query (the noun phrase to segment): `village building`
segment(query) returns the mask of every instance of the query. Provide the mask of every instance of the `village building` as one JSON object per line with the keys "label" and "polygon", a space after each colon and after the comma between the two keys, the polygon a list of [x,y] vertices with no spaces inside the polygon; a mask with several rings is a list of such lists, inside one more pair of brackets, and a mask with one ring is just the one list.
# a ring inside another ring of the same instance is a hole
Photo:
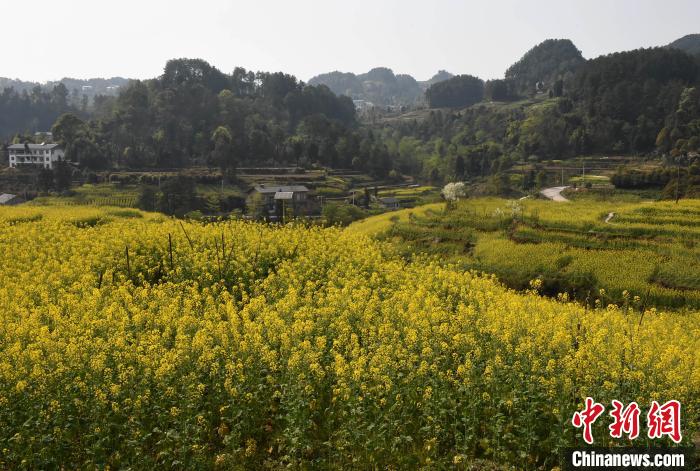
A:
{"label": "village building", "polygon": [[309,190],[306,186],[300,185],[281,185],[259,184],[250,189],[248,193],[249,198],[256,194],[262,196],[262,203],[266,212],[274,214],[281,214],[282,208],[290,208],[297,210],[304,208],[307,202]]}
{"label": "village building", "polygon": [[400,200],[394,197],[381,197],[377,199],[380,206],[381,206],[385,209],[394,210],[401,208]]}
{"label": "village building", "polygon": [[376,106],[373,103],[368,101],[359,99],[354,99],[353,103],[357,111],[367,111],[372,109]]}
{"label": "village building", "polygon": [[25,200],[17,195],[13,194],[4,193],[0,195],[0,205],[7,206],[16,205],[24,202]]}
{"label": "village building", "polygon": [[9,167],[14,168],[24,166],[33,166],[53,169],[57,161],[65,160],[65,155],[64,151],[59,144],[52,143],[50,144],[33,144],[28,143],[24,144],[13,144],[8,147]]}

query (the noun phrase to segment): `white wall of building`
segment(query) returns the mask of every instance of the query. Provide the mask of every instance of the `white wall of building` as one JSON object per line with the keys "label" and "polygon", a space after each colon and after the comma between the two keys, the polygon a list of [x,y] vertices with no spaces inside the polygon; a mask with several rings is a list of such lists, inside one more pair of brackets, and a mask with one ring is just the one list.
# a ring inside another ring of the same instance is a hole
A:
{"label": "white wall of building", "polygon": [[51,169],[55,168],[55,163],[61,160],[65,160],[65,154],[63,150],[57,147],[50,149],[32,149],[28,150],[24,149],[9,149],[9,164],[11,168],[24,165],[33,165]]}

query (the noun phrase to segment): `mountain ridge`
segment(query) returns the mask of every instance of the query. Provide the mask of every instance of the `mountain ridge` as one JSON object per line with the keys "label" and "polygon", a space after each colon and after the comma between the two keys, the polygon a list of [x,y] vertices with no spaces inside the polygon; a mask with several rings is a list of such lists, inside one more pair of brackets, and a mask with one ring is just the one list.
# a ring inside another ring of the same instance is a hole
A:
{"label": "mountain ridge", "polygon": [[313,77],[307,82],[311,85],[325,85],[337,95],[346,95],[356,100],[362,100],[370,102],[376,105],[414,105],[422,102],[425,90],[431,85],[453,77],[451,73],[444,70],[439,71],[429,79],[424,81],[419,81],[409,74],[395,74],[392,69],[385,67],[376,67],[363,74],[355,74],[351,72],[334,71],[317,75]]}

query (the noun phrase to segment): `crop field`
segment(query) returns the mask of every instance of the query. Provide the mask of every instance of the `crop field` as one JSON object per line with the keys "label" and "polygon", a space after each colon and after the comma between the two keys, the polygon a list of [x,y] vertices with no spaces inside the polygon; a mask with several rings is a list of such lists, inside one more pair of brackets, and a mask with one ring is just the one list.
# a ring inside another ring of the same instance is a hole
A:
{"label": "crop field", "polygon": [[[577,303],[508,290],[494,279],[422,256],[407,260],[387,244],[350,229],[265,225],[235,220],[206,224],[121,208],[28,206],[0,209],[0,391],[0,469],[282,469],[366,469],[467,468],[478,462],[532,469],[556,467],[562,447],[583,443],[579,431],[570,426],[571,415],[588,395],[601,402],[678,399],[683,405],[683,444],[690,444],[700,425],[700,317],[696,313],[613,305],[585,308]],[[633,240],[638,248],[662,238],[675,250],[687,251],[678,234],[695,234],[700,228],[677,222],[697,213],[697,205],[620,207],[619,234],[633,234],[641,227],[658,229],[654,238]],[[516,242],[499,236],[500,217],[475,218],[503,207],[504,201],[492,200],[458,206],[460,238],[449,239],[454,249],[482,231],[525,260],[524,248],[547,244],[564,248],[563,241]],[[530,219],[540,207],[540,218],[573,240],[588,240],[569,230],[574,222],[564,214],[554,218],[538,203],[522,212]],[[659,275],[672,285],[693,271],[659,263]],[[604,229],[600,209],[582,208],[597,232]],[[605,424],[593,429],[597,445],[611,442]],[[627,259],[619,259],[608,271],[632,258],[635,249],[627,248]],[[547,237],[533,224],[531,237]],[[501,249],[481,247],[495,258]]]}
{"label": "crop field", "polygon": [[584,184],[588,183],[595,184],[609,184],[611,179],[607,176],[601,175],[586,175],[584,176],[575,176],[568,179],[569,183]]}
{"label": "crop field", "polygon": [[379,193],[379,197],[395,197],[401,199],[416,199],[422,196],[439,195],[439,188],[431,186],[413,186],[409,187],[393,188],[382,189]]}
{"label": "crop field", "polygon": [[32,205],[45,206],[49,205],[58,206],[103,206],[124,207],[131,208],[136,206],[138,200],[139,192],[138,186],[132,185],[105,184],[86,184],[75,188],[72,196],[62,197],[58,197],[46,196],[37,198],[32,201]]}
{"label": "crop field", "polygon": [[[462,201],[451,210],[432,210],[424,215],[393,223],[384,237],[395,242],[405,257],[417,253],[430,253],[463,267],[495,274],[506,284],[516,289],[527,289],[531,280],[539,278],[543,282],[542,292],[554,296],[565,292],[581,301],[624,304],[634,302],[640,305],[675,308],[700,307],[700,202],[696,200],[674,202],[624,202],[583,200],[562,204],[539,200],[527,200],[516,202],[492,198]],[[369,227],[374,221],[369,220],[362,223]]]}

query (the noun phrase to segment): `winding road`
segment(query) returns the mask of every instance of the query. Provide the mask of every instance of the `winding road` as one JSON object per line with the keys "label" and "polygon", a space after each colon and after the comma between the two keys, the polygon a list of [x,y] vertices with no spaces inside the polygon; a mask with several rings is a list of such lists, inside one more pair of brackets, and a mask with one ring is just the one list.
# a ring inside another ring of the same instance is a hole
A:
{"label": "winding road", "polygon": [[540,193],[547,198],[559,202],[565,202],[570,201],[562,195],[561,192],[570,186],[558,186],[554,187],[543,189]]}

